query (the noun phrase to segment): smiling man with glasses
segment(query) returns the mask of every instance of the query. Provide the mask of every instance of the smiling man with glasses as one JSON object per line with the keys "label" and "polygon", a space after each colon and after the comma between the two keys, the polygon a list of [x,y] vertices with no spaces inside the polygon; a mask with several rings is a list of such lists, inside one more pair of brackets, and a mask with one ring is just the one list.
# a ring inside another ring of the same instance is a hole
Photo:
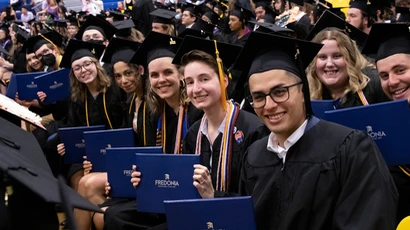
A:
{"label": "smiling man with glasses", "polygon": [[305,69],[323,45],[279,36],[252,32],[235,65],[237,69],[248,70],[249,94],[248,98],[256,113],[270,131],[270,135],[255,142],[249,148],[243,159],[240,186],[240,195],[251,195],[253,199],[257,229],[303,230],[310,229],[318,230],[341,229],[395,229],[395,217],[398,195],[387,167],[376,145],[368,135],[362,132],[321,120],[315,117],[311,108],[308,84],[305,74]]}

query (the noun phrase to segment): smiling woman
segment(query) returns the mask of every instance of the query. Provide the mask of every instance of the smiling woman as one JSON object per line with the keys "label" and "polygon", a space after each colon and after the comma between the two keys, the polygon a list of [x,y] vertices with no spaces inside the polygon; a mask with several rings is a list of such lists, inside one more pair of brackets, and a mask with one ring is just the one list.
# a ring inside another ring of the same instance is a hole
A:
{"label": "smiling woman", "polygon": [[355,43],[344,33],[334,28],[327,28],[318,33],[312,41],[317,43],[321,43],[324,45],[307,69],[307,73],[309,80],[310,95],[312,100],[321,100],[328,99],[333,100],[335,108],[343,108],[364,105],[386,101],[387,99],[384,94],[380,85],[380,81],[377,75],[367,76],[363,73],[369,69],[375,70],[365,59],[360,53]]}

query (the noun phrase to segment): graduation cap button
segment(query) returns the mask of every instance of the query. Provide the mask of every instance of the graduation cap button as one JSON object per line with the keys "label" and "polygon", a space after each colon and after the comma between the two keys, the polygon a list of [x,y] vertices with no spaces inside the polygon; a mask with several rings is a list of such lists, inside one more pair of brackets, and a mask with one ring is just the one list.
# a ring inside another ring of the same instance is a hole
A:
{"label": "graduation cap button", "polygon": [[173,40],[173,38],[170,38],[170,40],[169,44],[172,45],[176,45],[176,41]]}

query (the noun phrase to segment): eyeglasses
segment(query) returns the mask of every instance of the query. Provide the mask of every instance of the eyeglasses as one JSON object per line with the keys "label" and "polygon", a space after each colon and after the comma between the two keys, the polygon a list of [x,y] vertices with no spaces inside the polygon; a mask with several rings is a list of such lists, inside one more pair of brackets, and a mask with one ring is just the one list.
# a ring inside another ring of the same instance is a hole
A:
{"label": "eyeglasses", "polygon": [[264,107],[266,104],[266,96],[270,96],[271,99],[277,104],[285,102],[289,99],[289,88],[302,84],[304,83],[300,82],[299,82],[294,84],[277,88],[272,89],[268,94],[260,93],[256,93],[253,95],[248,96],[248,99],[251,105],[254,109],[258,109]]}
{"label": "eyeglasses", "polygon": [[72,68],[72,70],[76,73],[77,73],[81,72],[83,67],[84,67],[85,70],[89,70],[91,67],[93,63],[93,61],[86,61],[82,64],[84,65],[77,65]]}

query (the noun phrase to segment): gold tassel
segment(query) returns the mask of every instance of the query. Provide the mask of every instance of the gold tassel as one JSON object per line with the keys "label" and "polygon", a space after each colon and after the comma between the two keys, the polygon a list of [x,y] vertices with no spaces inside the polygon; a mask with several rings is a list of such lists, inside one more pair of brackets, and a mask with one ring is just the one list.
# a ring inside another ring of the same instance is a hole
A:
{"label": "gold tassel", "polygon": [[216,60],[218,65],[219,75],[220,86],[221,94],[221,103],[223,107],[224,111],[226,111],[227,107],[226,98],[227,98],[226,94],[226,90],[224,82],[224,78],[225,74],[224,75],[222,61],[219,56],[219,52],[217,48],[217,42],[218,41],[214,40],[215,48]]}

